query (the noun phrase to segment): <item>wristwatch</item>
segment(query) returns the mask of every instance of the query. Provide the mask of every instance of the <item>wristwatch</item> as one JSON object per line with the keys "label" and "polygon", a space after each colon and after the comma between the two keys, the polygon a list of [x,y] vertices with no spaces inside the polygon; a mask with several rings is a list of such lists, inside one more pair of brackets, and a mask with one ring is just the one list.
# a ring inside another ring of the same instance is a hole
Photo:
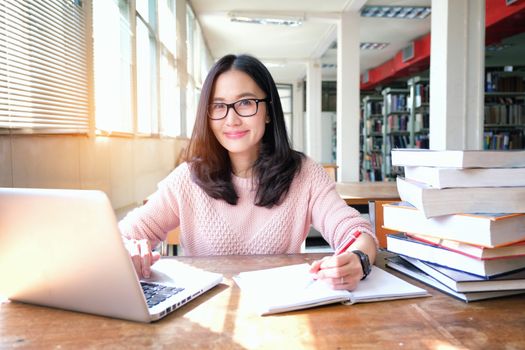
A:
{"label": "wristwatch", "polygon": [[371,266],[370,261],[368,255],[360,250],[354,250],[351,252],[355,254],[359,257],[361,264],[363,273],[363,277],[360,279],[362,280],[366,278],[369,274],[371,271]]}

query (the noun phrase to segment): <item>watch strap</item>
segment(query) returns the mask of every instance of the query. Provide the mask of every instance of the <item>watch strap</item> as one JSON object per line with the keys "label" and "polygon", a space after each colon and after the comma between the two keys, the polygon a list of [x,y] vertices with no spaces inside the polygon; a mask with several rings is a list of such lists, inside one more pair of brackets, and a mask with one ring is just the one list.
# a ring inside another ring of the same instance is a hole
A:
{"label": "watch strap", "polygon": [[371,271],[371,266],[370,261],[368,255],[360,250],[354,250],[351,252],[355,254],[359,257],[362,268],[363,276],[361,280],[365,279],[369,274]]}

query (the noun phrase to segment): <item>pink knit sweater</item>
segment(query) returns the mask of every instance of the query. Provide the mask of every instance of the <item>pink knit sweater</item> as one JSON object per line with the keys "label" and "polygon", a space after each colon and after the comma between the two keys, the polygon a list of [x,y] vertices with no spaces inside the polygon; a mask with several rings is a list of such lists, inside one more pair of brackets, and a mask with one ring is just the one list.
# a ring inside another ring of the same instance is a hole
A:
{"label": "pink knit sweater", "polygon": [[281,204],[270,209],[253,205],[255,193],[250,179],[241,178],[233,176],[232,180],[239,197],[237,205],[231,205],[222,200],[214,200],[191,181],[189,167],[185,162],[175,169],[169,176],[159,183],[158,190],[151,196],[146,204],[130,212],[119,224],[120,232],[127,238],[148,238],[154,245],[165,239],[167,232],[181,225],[181,244],[185,255],[275,254],[298,253],[311,225],[318,230],[332,247],[337,247],[346,241],[348,235],[357,230],[375,237],[372,232],[370,223],[360,216],[359,212],[345,204],[336,191],[334,182],[322,167],[307,157],[300,172],[296,176],[285,199]]}

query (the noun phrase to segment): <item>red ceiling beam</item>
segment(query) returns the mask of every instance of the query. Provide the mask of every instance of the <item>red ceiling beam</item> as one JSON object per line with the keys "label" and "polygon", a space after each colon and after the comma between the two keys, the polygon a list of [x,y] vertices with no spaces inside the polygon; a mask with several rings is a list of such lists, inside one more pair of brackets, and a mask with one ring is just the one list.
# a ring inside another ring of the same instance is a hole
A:
{"label": "red ceiling beam", "polygon": [[[402,51],[398,52],[393,58],[377,67],[373,68],[368,71],[368,82],[363,83],[363,76],[361,76],[361,89],[366,90],[371,89],[380,84],[384,84],[396,79],[412,75],[429,68],[430,60],[430,32],[414,41],[414,57],[406,62],[402,63]],[[507,6],[504,0],[486,0],[486,45],[495,44],[505,38],[525,31],[525,0],[519,0],[514,4]]]}
{"label": "red ceiling beam", "polygon": [[517,0],[514,4],[507,6],[505,0],[486,0],[486,16],[485,20],[486,26],[486,44],[488,45],[500,42],[503,39],[520,33],[525,31],[525,0]]}
{"label": "red ceiling beam", "polygon": [[402,62],[402,51],[398,52],[393,58],[379,66],[368,71],[368,82],[365,84],[361,78],[361,89],[364,90],[370,89],[381,83],[386,83],[392,80],[413,74],[425,69],[428,68],[430,61],[430,32],[424,36],[418,39],[414,40],[414,57],[406,62]]}

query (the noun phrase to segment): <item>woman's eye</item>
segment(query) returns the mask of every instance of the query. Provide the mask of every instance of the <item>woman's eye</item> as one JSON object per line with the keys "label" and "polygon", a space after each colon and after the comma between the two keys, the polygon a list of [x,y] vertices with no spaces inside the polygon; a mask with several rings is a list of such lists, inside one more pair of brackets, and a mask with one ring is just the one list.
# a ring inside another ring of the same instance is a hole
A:
{"label": "woman's eye", "polygon": [[255,101],[248,99],[244,99],[246,100],[241,100],[239,101],[239,105],[244,107],[249,106],[251,106],[254,102]]}
{"label": "woman's eye", "polygon": [[213,110],[222,110],[226,108],[226,105],[224,104],[213,104],[212,107]]}

